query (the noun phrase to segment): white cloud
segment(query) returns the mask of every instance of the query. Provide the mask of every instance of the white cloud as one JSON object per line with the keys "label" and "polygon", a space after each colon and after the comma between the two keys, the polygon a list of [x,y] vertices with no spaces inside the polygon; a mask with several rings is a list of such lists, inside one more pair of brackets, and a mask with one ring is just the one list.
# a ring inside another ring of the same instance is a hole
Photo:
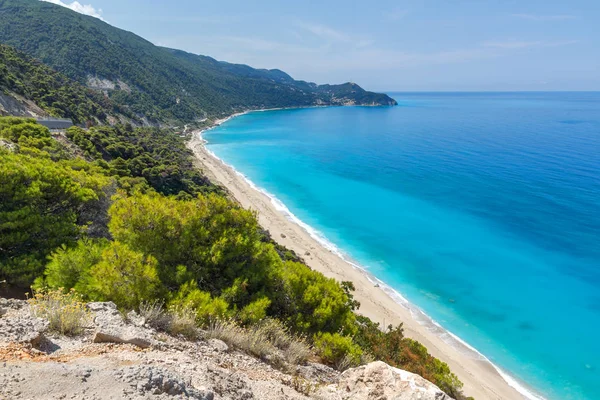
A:
{"label": "white cloud", "polygon": [[537,21],[553,21],[570,20],[578,18],[573,15],[564,14],[558,15],[539,15],[533,14],[520,13],[516,14],[512,14],[513,17],[530,20]]}
{"label": "white cloud", "polygon": [[82,14],[87,15],[103,20],[102,15],[102,10],[94,8],[92,5],[88,4],[89,5],[84,5],[76,1],[71,2],[70,4],[62,1],[63,0],[40,0],[68,8],[74,11]]}

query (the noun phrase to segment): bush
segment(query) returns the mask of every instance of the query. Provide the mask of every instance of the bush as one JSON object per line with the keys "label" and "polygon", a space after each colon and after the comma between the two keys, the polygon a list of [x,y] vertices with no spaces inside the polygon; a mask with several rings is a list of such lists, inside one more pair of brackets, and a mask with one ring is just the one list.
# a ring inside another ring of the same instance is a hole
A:
{"label": "bush", "polygon": [[28,301],[35,316],[49,321],[49,329],[55,332],[66,335],[75,335],[80,334],[88,323],[91,315],[82,301],[81,296],[72,290],[66,293],[61,290],[52,290],[44,292],[38,291]]}
{"label": "bush", "polygon": [[264,319],[267,314],[267,310],[271,303],[270,299],[266,297],[262,297],[244,307],[239,313],[238,318],[245,324],[250,325],[255,324]]}
{"label": "bush", "polygon": [[157,263],[155,258],[132,250],[127,245],[117,242],[111,242],[111,245],[102,252],[101,261],[95,265],[90,274],[89,283],[85,286],[92,299],[100,301],[113,301],[120,307],[126,309],[137,309],[142,301],[157,298],[161,288],[161,284],[157,275]]}
{"label": "bush", "polygon": [[183,285],[170,303],[170,307],[181,308],[194,309],[196,322],[201,325],[205,325],[214,320],[219,319],[225,319],[228,315],[228,303],[224,300],[220,298],[212,298],[209,293],[199,290],[196,283],[192,281]]}
{"label": "bush", "polygon": [[45,159],[26,156],[19,154],[3,154],[0,166],[0,249],[0,279],[6,279],[10,284],[28,288],[36,277],[41,276],[47,256],[61,245],[75,243],[84,231],[88,221],[81,218],[87,210],[96,210],[100,199],[104,197],[104,190],[110,182],[106,177],[80,170],[75,170],[65,165]]}
{"label": "bush", "polygon": [[380,329],[380,325],[363,316],[358,316],[358,332],[354,338],[355,342],[363,348],[366,353],[378,360],[384,361],[390,365],[399,368],[415,373],[432,382],[449,395],[458,400],[465,399],[462,389],[463,383],[451,372],[449,366],[429,354],[425,346],[416,341],[404,337],[402,324],[395,327],[389,325],[385,331]]}
{"label": "bush", "polygon": [[337,334],[322,333],[315,335],[314,342],[315,347],[319,355],[322,357],[323,361],[333,366],[340,371],[359,365],[360,363],[363,352],[359,346],[353,343],[352,338]]}
{"label": "bush", "polygon": [[64,288],[68,290],[74,288],[81,293],[82,291],[80,285],[89,279],[89,274],[93,266],[100,262],[104,248],[108,245],[108,241],[104,240],[97,241],[85,240],[80,240],[75,247],[69,248],[65,245],[63,245],[52,253],[49,258],[49,262],[46,266],[45,273],[45,284],[51,289]]}
{"label": "bush", "polygon": [[292,327],[297,331],[309,334],[315,334],[321,332],[340,332],[346,335],[353,335],[356,331],[356,315],[352,312],[353,301],[338,282],[316,271],[311,270],[307,265],[289,261],[284,264],[284,279],[288,301],[285,312]]}

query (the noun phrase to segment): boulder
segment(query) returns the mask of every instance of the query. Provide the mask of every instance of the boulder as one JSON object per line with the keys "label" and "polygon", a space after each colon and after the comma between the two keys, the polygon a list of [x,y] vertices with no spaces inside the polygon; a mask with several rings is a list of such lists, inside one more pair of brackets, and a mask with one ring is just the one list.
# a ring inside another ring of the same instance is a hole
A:
{"label": "boulder", "polygon": [[151,339],[149,333],[143,328],[130,324],[125,321],[114,303],[110,302],[97,302],[93,303],[88,303],[88,307],[95,315],[94,321],[95,329],[94,342],[99,343],[103,342],[132,344],[143,348],[148,348],[151,344]]}
{"label": "boulder", "polygon": [[452,400],[451,398],[430,382],[415,374],[392,367],[381,361],[377,361],[360,367],[347,370],[341,376],[337,384],[324,387],[317,392],[316,398],[332,400],[359,400],[366,399],[389,400]]}

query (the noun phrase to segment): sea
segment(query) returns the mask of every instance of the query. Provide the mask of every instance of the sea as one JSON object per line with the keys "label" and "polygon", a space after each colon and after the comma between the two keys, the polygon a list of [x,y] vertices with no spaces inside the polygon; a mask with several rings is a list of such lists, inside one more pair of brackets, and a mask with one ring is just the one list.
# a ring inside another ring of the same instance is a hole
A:
{"label": "sea", "polygon": [[348,258],[416,306],[440,326],[487,358],[525,398],[566,399],[600,399],[600,92],[505,92],[497,93],[388,93],[400,103],[394,107],[328,107],[255,112],[242,115],[204,133],[208,149],[272,197],[275,205],[329,247]]}

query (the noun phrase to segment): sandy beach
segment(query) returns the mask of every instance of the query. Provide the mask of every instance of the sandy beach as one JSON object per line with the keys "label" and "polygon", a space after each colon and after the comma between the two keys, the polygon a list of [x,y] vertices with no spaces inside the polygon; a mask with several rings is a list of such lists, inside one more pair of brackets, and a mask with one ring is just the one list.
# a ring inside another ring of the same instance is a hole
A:
{"label": "sandy beach", "polygon": [[[510,386],[492,364],[475,351],[467,346],[435,324],[417,308],[389,289],[385,285],[350,263],[312,237],[309,232],[275,207],[270,197],[255,188],[242,176],[209,152],[205,147],[200,131],[195,131],[188,145],[197,158],[198,165],[211,180],[224,186],[243,207],[256,211],[261,225],[270,232],[275,241],[293,250],[302,257],[311,268],[339,281],[352,281],[356,288],[355,297],[361,304],[360,313],[385,326],[392,324],[404,323],[405,335],[424,344],[431,354],[447,363],[464,384],[464,393],[478,400],[491,399],[497,400],[528,398],[515,389],[516,381]],[[215,122],[217,126],[225,120]]]}

